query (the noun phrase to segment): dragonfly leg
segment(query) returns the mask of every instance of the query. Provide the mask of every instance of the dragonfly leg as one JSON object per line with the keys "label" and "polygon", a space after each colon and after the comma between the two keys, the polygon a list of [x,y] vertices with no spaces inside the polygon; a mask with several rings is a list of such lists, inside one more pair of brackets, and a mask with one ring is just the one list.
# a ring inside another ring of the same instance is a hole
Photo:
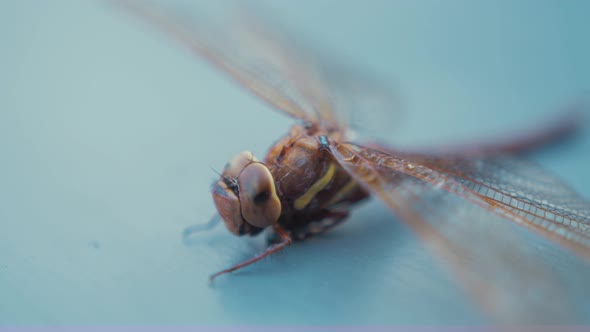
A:
{"label": "dragonfly leg", "polygon": [[315,229],[314,235],[318,235],[323,234],[331,230],[335,227],[339,225],[346,220],[346,219],[349,215],[349,211],[336,211],[332,212],[329,218],[331,222],[316,230]]}
{"label": "dragonfly leg", "polygon": [[191,238],[193,234],[213,229],[220,221],[221,217],[217,214],[212,217],[208,223],[192,225],[185,228],[182,233],[182,238],[183,242],[186,246],[193,244]]}
{"label": "dragonfly leg", "polygon": [[227,274],[252,264],[261,260],[283,249],[292,243],[291,237],[284,228],[278,225],[274,225],[273,228],[276,233],[280,235],[281,241],[269,247],[264,251],[256,256],[249,259],[230,268],[220,271],[210,276],[209,280],[211,282],[220,275]]}
{"label": "dragonfly leg", "polygon": [[346,220],[349,215],[349,211],[329,211],[328,213],[322,220],[310,223],[304,227],[292,231],[293,240],[302,241],[310,237],[320,235],[325,233],[331,230],[335,227],[339,225]]}

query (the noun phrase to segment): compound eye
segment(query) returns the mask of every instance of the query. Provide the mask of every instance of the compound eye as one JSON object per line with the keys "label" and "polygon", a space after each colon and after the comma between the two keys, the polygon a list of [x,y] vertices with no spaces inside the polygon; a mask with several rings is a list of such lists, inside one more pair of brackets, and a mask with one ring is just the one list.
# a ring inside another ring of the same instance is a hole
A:
{"label": "compound eye", "polygon": [[247,165],[253,162],[258,162],[258,159],[255,158],[252,153],[248,151],[245,151],[238,154],[231,159],[226,165],[224,171],[224,175],[234,178],[237,178],[238,176]]}
{"label": "compound eye", "polygon": [[242,216],[251,225],[262,228],[272,225],[279,219],[281,212],[281,204],[277,195],[273,178],[267,167],[263,163],[255,162],[246,166],[240,174],[238,178],[238,184],[240,189],[239,194]]}

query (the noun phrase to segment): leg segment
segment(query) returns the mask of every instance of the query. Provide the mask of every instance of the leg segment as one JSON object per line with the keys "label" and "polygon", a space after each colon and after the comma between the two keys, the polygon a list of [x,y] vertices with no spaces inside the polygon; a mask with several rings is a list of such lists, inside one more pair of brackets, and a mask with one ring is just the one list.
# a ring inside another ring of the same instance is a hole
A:
{"label": "leg segment", "polygon": [[182,235],[182,239],[184,244],[188,246],[192,244],[191,236],[196,233],[213,229],[220,221],[221,219],[220,215],[217,214],[212,217],[208,223],[204,224],[200,224],[189,226],[183,230]]}
{"label": "leg segment", "polygon": [[301,228],[293,230],[293,236],[294,240],[301,241],[312,236],[315,236],[323,234],[331,230],[340,224],[345,221],[349,214],[349,211],[330,211],[323,219],[309,224]]}
{"label": "leg segment", "polygon": [[247,260],[232,267],[218,272],[210,276],[209,280],[211,282],[220,275],[227,274],[252,264],[261,260],[283,249],[292,243],[291,236],[279,225],[273,226],[275,232],[280,235],[281,241],[269,247],[263,252],[250,259]]}

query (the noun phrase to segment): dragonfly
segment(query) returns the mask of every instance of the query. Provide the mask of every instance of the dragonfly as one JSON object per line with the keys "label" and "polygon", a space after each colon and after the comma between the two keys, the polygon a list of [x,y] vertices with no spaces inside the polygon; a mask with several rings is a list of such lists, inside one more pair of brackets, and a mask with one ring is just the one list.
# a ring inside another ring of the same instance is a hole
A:
{"label": "dragonfly", "polygon": [[[385,102],[376,104],[384,114],[393,112],[390,89],[358,70],[338,67],[309,48],[303,47],[281,27],[244,8],[230,21],[216,25],[203,16],[199,19],[168,7],[139,1],[112,1],[177,40],[196,55],[218,69],[275,110],[297,120],[287,134],[272,145],[261,161],[248,151],[238,154],[229,161],[212,187],[212,195],[218,214],[209,224],[192,226],[185,230],[185,236],[212,226],[222,220],[229,231],[238,236],[255,236],[268,229],[272,233],[268,248],[255,257],[212,275],[210,280],[243,268],[284,249],[292,243],[325,233],[344,222],[354,206],[370,197],[378,198],[402,221],[443,264],[486,313],[503,321],[535,321],[570,322],[588,313],[572,302],[571,288],[587,297],[590,253],[590,203],[561,181],[520,155],[570,134],[578,128],[581,114],[578,107],[545,127],[506,141],[466,145],[426,151],[408,151],[375,141],[361,141],[354,138],[349,118],[369,110],[364,108],[377,98]],[[553,243],[560,256],[556,259],[566,268],[554,269],[545,261],[547,253],[527,239],[532,235]]]}

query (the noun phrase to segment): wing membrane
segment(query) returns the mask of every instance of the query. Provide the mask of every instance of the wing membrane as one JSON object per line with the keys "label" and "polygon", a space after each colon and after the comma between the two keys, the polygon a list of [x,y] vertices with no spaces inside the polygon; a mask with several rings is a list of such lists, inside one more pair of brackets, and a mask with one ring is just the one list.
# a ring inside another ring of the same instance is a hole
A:
{"label": "wing membrane", "polygon": [[[463,286],[493,317],[510,322],[557,322],[566,323],[578,322],[585,317],[583,308],[577,306],[575,300],[588,298],[589,293],[586,280],[590,277],[590,269],[585,261],[572,256],[513,223],[505,222],[509,220],[527,223],[528,219],[519,217],[512,211],[461,181],[461,176],[443,171],[457,165],[457,161],[449,161],[443,166],[441,161],[420,163],[419,159],[396,156],[350,144],[342,144],[333,147],[334,156],[352,175],[372,193],[381,199],[409,226],[420,236],[428,248],[445,262],[457,276]],[[521,191],[540,193],[532,188],[536,174],[525,174],[530,165],[505,157],[495,164],[490,160],[474,161],[473,177],[486,178],[498,186],[519,183]],[[557,191],[578,199],[569,189],[549,178],[540,178],[543,183],[552,183]],[[498,164],[502,165],[503,173],[492,179],[490,173],[498,172]],[[555,207],[564,204],[565,199],[552,203]],[[583,200],[579,199],[579,205],[583,205]],[[506,166],[512,163],[512,169]]]}
{"label": "wing membrane", "polygon": [[[409,175],[434,184],[463,197],[506,217],[510,220],[532,229],[538,233],[563,245],[583,256],[590,259],[590,204],[558,179],[550,175],[532,163],[514,156],[504,155],[457,157],[440,157],[391,151],[386,148],[370,149],[351,145],[351,149],[357,151],[359,156],[385,167],[394,168]],[[387,150],[388,154],[379,150]]]}
{"label": "wing membrane", "polygon": [[[339,65],[327,60],[287,32],[276,22],[270,22],[246,7],[230,6],[219,15],[207,15],[192,8],[183,11],[168,4],[164,5],[151,2],[132,0],[110,0],[128,9],[132,13],[175,38],[195,53],[226,73],[242,86],[278,110],[292,117],[315,123],[331,131],[346,131],[348,121],[358,110],[371,111],[375,114],[388,115],[390,120],[397,101],[392,90],[384,83],[358,70]],[[216,16],[218,23],[210,18]],[[228,14],[233,9],[233,15]]]}
{"label": "wing membrane", "polygon": [[187,12],[182,13],[170,7],[146,1],[123,0],[119,1],[113,0],[112,2],[123,7],[138,17],[158,28],[183,44],[196,54],[227,74],[248,90],[268,103],[277,110],[281,111],[293,117],[307,121],[316,121],[315,114],[312,108],[297,97],[297,93],[285,80],[291,70],[275,51],[269,48],[268,43],[249,35],[249,31],[241,28],[234,24],[228,24],[226,29],[204,17],[188,16]]}

